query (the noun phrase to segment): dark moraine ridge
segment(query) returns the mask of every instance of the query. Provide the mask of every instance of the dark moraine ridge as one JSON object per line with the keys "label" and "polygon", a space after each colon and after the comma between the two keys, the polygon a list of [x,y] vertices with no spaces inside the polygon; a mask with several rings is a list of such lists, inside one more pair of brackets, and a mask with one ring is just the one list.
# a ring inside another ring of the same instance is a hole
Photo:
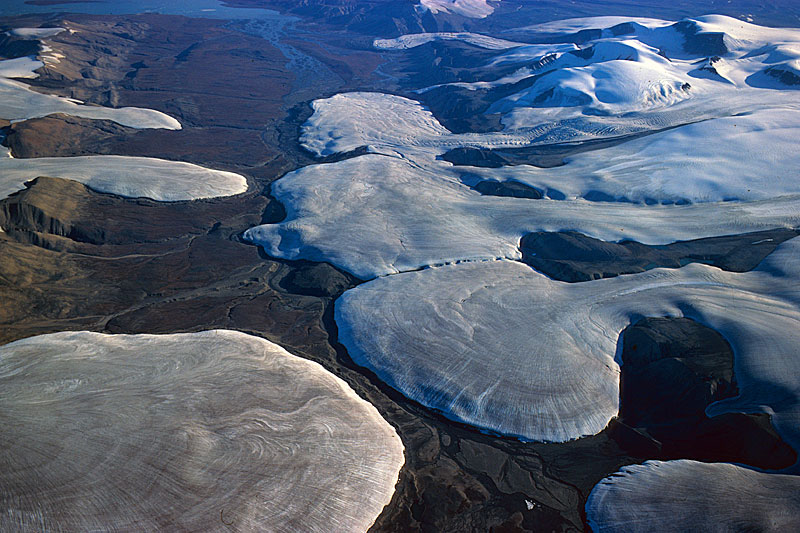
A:
{"label": "dark moraine ridge", "polygon": [[533,199],[540,199],[544,196],[541,191],[526,184],[512,180],[508,181],[504,181],[482,180],[469,187],[483,195]]}
{"label": "dark moraine ridge", "polygon": [[754,268],[781,243],[800,234],[798,229],[781,228],[750,233],[677,242],[666,245],[647,245],[634,241],[625,241],[617,243],[603,241],[575,232],[536,232],[525,235],[520,242],[523,262],[554,279],[570,282],[579,282],[639,272],[659,267],[676,268],[692,262],[700,262],[712,265],[727,271],[744,272]]}
{"label": "dark moraine ridge", "polygon": [[292,263],[295,268],[279,281],[279,286],[289,292],[295,294],[322,297],[335,297],[360,282],[354,276],[335,267],[328,263],[318,263],[303,261],[297,261]]}
{"label": "dark moraine ridge", "polygon": [[710,418],[705,413],[706,407],[714,402],[736,396],[738,392],[734,371],[733,350],[724,338],[714,330],[687,318],[646,318],[625,329],[621,335],[622,349],[620,417],[611,428],[612,437],[630,454],[649,459],[692,459],[704,461],[740,463],[767,469],[780,469],[794,465],[798,454],[782,440],[772,427],[770,417],[764,414],[730,413]]}

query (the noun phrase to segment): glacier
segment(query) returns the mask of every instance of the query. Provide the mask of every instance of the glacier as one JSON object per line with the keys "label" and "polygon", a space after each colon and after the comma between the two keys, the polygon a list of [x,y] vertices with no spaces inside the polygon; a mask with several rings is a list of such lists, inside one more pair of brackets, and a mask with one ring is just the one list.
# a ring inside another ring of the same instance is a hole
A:
{"label": "glacier", "polygon": [[315,363],[295,356],[270,341],[233,331],[220,330],[195,333],[163,335],[109,335],[86,332],[63,332],[28,338],[0,347],[0,378],[4,427],[0,440],[4,451],[0,476],[0,529],[17,531],[160,530],[164,528],[195,531],[366,531],[392,496],[404,458],[401,439],[373,406],[359,397],[347,384]]}

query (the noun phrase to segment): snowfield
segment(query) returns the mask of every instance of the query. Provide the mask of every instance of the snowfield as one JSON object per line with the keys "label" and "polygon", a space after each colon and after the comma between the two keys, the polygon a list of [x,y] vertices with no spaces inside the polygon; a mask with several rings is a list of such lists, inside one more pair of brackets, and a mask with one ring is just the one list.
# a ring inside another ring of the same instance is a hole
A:
{"label": "snowfield", "polygon": [[[474,18],[478,19],[487,17],[493,13],[494,7],[489,4],[487,0],[420,0],[420,6],[434,14],[444,12],[459,15],[470,18]],[[501,0],[493,0],[498,3]]]}
{"label": "snowfield", "polygon": [[[246,178],[236,173],[209,169],[194,164],[153,158],[108,155],[92,156],[15,159],[8,148],[0,147],[0,199],[24,188],[26,182],[41,176],[56,177],[78,181],[97,191],[128,197],[145,197],[160,201],[182,201],[233,195],[245,192],[248,187]],[[32,56],[0,61],[0,117],[14,122],[59,113],[86,118],[111,120],[130,127],[180,129],[178,121],[158,111],[139,108],[110,108],[83,105],[70,99],[34,92],[28,86],[8,78],[37,78],[36,70],[44,64]],[[47,38],[66,30],[59,28],[22,28],[9,32],[14,35],[34,39]]]}
{"label": "snowfield", "polygon": [[[550,54],[540,45],[502,50],[484,68],[491,70],[504,61],[532,70],[531,86],[496,100],[487,111],[501,113],[506,127],[501,132],[453,134],[426,107],[411,99],[379,93],[346,93],[313,102],[314,112],[302,129],[301,144],[320,157],[364,148],[369,154],[336,163],[310,166],[285,175],[271,189],[288,210],[284,222],[250,229],[245,236],[278,258],[330,261],[364,279],[439,264],[467,260],[518,259],[518,241],[526,232],[572,230],[605,240],[632,239],[651,244],[798,225],[800,154],[795,148],[800,126],[800,104],[794,87],[763,71],[792,64],[800,51],[800,30],[761,28],[729,17],[709,16],[674,23],[601,18],[568,22],[573,25],[602,28],[601,37],[576,50],[574,43],[553,44]],[[600,139],[626,140],[617,146],[567,156],[562,166],[547,168],[525,165],[485,168],[454,166],[440,157],[458,147],[487,150],[514,150]],[[543,200],[482,196],[469,187],[480,181],[521,182],[541,192]],[[773,80],[767,85],[750,83],[756,74]],[[704,52],[718,52],[723,55],[710,57]],[[404,36],[412,45],[418,37]]]}
{"label": "snowfield", "polygon": [[448,164],[430,164],[423,168],[421,161],[375,154],[370,154],[335,163],[309,166],[289,174],[273,184],[272,193],[287,207],[286,221],[252,228],[245,233],[245,238],[264,247],[265,251],[274,257],[328,261],[364,279],[411,270],[426,266],[466,260],[520,259],[519,240],[524,234],[535,231],[574,230],[602,240],[613,241],[632,239],[648,244],[667,244],[675,241],[800,225],[800,195],[796,194],[775,199],[749,202],[721,202],[687,205],[654,205],[578,200],[535,200],[481,195],[464,184]]}
{"label": "snowfield", "polygon": [[367,531],[392,496],[404,458],[401,439],[374,407],[357,396],[347,384],[317,364],[295,356],[267,340],[232,331],[210,331],[198,333],[166,335],[108,335],[86,332],[65,332],[29,338],[0,347],[0,380],[4,429],[0,437],[4,454],[0,495],[14,501],[0,509],[1,530],[87,531],[175,529],[189,531]]}

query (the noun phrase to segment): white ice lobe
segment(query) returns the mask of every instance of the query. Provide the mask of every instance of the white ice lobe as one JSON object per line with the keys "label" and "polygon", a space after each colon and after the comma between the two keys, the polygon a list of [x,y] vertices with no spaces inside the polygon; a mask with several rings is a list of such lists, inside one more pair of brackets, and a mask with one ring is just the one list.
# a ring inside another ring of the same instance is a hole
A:
{"label": "white ice lobe", "polygon": [[502,261],[457,264],[382,277],[346,292],[335,304],[339,338],[355,362],[370,369],[396,389],[451,418],[498,433],[540,441],[564,441],[600,432],[619,409],[619,368],[615,357],[620,332],[639,317],[690,317],[719,331],[731,344],[736,355],[735,368],[740,396],[709,407],[710,414],[729,412],[770,412],[777,431],[793,448],[800,446],[800,359],[796,350],[800,337],[800,238],[782,245],[753,272],[732,273],[696,263],[679,269],[656,269],[644,273],[573,284],[554,281],[518,262]]}
{"label": "white ice lobe", "polygon": [[383,93],[356,92],[338,94],[329,98],[316,100],[312,104],[314,113],[303,126],[300,141],[303,146],[317,155],[322,156],[345,152],[364,146],[373,146],[386,149],[424,143],[430,139],[437,140],[450,134],[426,108],[413,100]]}
{"label": "white ice lobe", "polygon": [[[306,166],[274,182],[272,192],[287,208],[286,221],[248,229],[244,237],[262,246],[271,256],[331,262],[364,279],[436,264],[466,260],[519,259],[519,239],[528,232],[573,230],[610,242],[628,238],[648,244],[667,244],[674,241],[800,225],[800,198],[798,194],[751,202],[721,202],[687,205],[649,205],[618,202],[535,200],[481,195],[462,183],[459,169],[413,152],[414,157],[371,154],[331,164]],[[639,166],[658,165],[658,155],[638,162]],[[716,176],[722,188],[726,172]],[[677,177],[685,177],[688,171],[682,167]],[[597,164],[607,165],[602,157],[596,157]],[[513,170],[506,170],[500,176],[513,175]],[[574,179],[588,179],[577,174]],[[637,162],[627,161],[629,168]],[[518,181],[526,181],[524,173]],[[583,174],[587,167],[578,167]]]}
{"label": "white ice lobe", "polygon": [[66,332],[30,338],[0,347],[0,414],[4,426],[0,436],[0,528],[4,531],[233,531],[318,532],[367,530],[391,498],[404,458],[400,438],[373,406],[358,397],[347,384],[315,363],[296,357],[266,340],[230,330],[170,335],[107,335],[85,332]]}
{"label": "white ice lobe", "polygon": [[16,28],[7,32],[9,35],[26,39],[35,40],[52,37],[67,30],[64,28],[54,27],[52,28]]}
{"label": "white ice lobe", "polygon": [[[56,177],[80,182],[97,191],[128,197],[145,197],[160,201],[182,201],[240,194],[247,190],[247,179],[236,173],[210,169],[188,163],[153,158],[105,155],[93,156],[17,159],[10,157],[0,157],[0,199],[24,188],[26,182],[40,176]],[[154,110],[138,108],[111,108],[83,105],[69,99],[35,92],[26,85],[8,78],[34,78],[38,76],[34,71],[44,64],[31,56],[0,61],[0,118],[17,121],[59,113],[87,118],[112,120],[129,127],[180,129],[180,124],[173,118]],[[18,37],[39,39],[53,36],[65,30],[59,28],[22,28],[8,32]],[[1,148],[0,156],[11,156],[9,149]]]}
{"label": "white ice lobe", "polygon": [[609,532],[634,533],[656,531],[664,532],[707,531],[796,531],[800,529],[800,476],[762,473],[735,465],[722,463],[710,464],[685,460],[673,461],[649,461],[643,464],[624,467],[621,471],[601,481],[592,491],[586,505],[587,520],[592,530],[597,533]]}
{"label": "white ice lobe", "polygon": [[33,71],[45,65],[34,57],[20,57],[16,58],[0,61],[0,79],[5,78],[24,78],[33,79],[39,76]]}
{"label": "white ice lobe", "polygon": [[246,178],[236,173],[210,169],[189,163],[142,157],[102,155],[98,156],[59,157],[26,159],[0,158],[0,199],[24,188],[25,183],[40,176],[55,177],[77,181],[99,192],[109,193],[132,198],[145,197],[160,201],[182,201],[233,195],[245,192],[248,186]]}
{"label": "white ice lobe", "polygon": [[[23,78],[30,79],[39,77],[36,71],[45,64],[34,56],[0,61],[0,118],[13,122],[42,117],[57,113],[61,113],[81,118],[110,120],[131,128],[157,128],[175,130],[181,129],[180,123],[175,119],[159,111],[134,107],[113,108],[100,106],[86,105],[77,100],[34,91],[27,85],[12,78]],[[45,39],[66,31],[62,28],[20,28],[7,33],[11,35],[28,39]]]}

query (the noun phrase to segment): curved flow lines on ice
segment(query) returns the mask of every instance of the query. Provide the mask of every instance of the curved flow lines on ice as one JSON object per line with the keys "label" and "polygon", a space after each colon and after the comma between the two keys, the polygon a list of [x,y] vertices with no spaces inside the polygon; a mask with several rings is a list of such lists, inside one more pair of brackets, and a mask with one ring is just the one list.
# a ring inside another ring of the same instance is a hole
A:
{"label": "curved flow lines on ice", "polygon": [[649,461],[643,464],[624,467],[621,471],[601,481],[592,491],[586,505],[587,522],[595,533],[609,532],[632,533],[656,531],[670,532],[699,531],[795,531],[800,529],[800,476],[762,473],[731,464],[719,463],[710,464],[684,460],[667,462]]}
{"label": "curved flow lines on ice", "polygon": [[451,418],[494,432],[540,441],[564,441],[600,432],[619,409],[619,370],[615,357],[619,333],[639,316],[688,316],[717,330],[733,345],[741,396],[709,407],[709,412],[773,412],[775,426],[789,444],[800,448],[800,356],[796,348],[800,341],[800,238],[780,246],[755,272],[731,273],[696,264],[673,270],[664,269],[575,284],[553,281],[520,263],[504,261],[450,265],[379,278],[346,292],[336,303],[336,319],[341,340],[356,363],[371,369],[394,388]]}
{"label": "curved flow lines on ice", "polygon": [[167,335],[105,335],[87,332],[47,334],[0,347],[0,374],[3,429],[0,480],[0,529],[17,531],[154,530],[217,531],[366,531],[392,496],[404,458],[401,441],[391,426],[344,382],[315,363],[294,356],[266,340],[232,331]]}

